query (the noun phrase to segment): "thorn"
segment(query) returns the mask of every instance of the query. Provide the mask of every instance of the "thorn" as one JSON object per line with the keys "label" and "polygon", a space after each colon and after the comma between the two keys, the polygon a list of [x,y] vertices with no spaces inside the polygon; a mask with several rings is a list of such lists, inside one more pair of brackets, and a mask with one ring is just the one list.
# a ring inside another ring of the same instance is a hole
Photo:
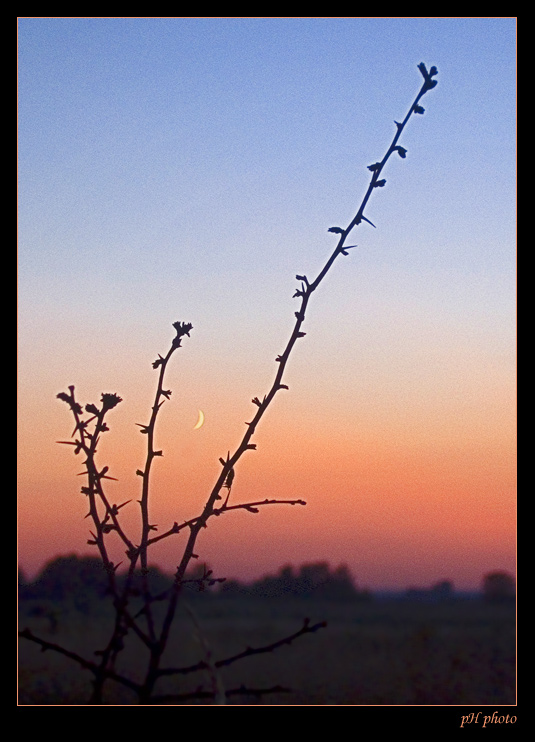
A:
{"label": "thorn", "polygon": [[123,502],[120,506],[113,504],[111,508],[110,513],[112,516],[116,516],[118,513],[119,509],[123,507],[131,501],[131,500]]}
{"label": "thorn", "polygon": [[345,246],[342,248],[340,248],[341,255],[342,254],[347,256],[349,253],[346,251],[352,248],[357,247],[357,245],[352,245],[354,246]]}

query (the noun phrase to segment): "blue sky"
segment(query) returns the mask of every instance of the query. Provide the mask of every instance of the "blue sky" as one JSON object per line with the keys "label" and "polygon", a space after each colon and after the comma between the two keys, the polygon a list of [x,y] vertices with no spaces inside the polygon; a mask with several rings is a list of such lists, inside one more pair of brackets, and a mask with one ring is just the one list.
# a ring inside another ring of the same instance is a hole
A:
{"label": "blue sky", "polygon": [[[335,266],[310,308],[309,352],[297,356],[291,370],[304,398],[315,398],[326,417],[342,397],[356,399],[377,381],[392,391],[418,367],[421,405],[454,395],[470,375],[474,389],[497,374],[514,385],[516,237],[516,18],[19,18],[19,403],[22,423],[47,419],[50,401],[65,384],[83,380],[90,389],[138,390],[143,364],[165,348],[174,320],[192,321],[196,333],[185,368],[193,373],[202,367],[231,403],[250,398],[250,378],[266,385],[274,372],[270,364],[291,329],[296,272],[315,276],[335,244],[327,228],[350,223],[370,181],[367,165],[381,159],[422,83],[417,63],[438,66],[438,86],[424,97],[425,115],[412,117],[400,143],[409,151],[406,159],[391,158],[385,172],[387,187],[374,194],[366,213],[378,228],[362,225],[353,236],[359,247]],[[58,436],[45,425],[42,435]]]}
{"label": "blue sky", "polygon": [[188,308],[197,313],[199,296],[211,314],[228,294],[256,295],[256,276],[274,292],[296,272],[318,268],[333,240],[325,232],[331,224],[349,222],[367,185],[367,164],[381,157],[392,135],[394,117],[401,118],[419,85],[418,61],[439,67],[439,87],[426,96],[427,111],[404,135],[409,159],[390,163],[388,187],[370,205],[368,213],[378,227],[355,239],[363,245],[359,270],[409,271],[415,276],[437,275],[445,292],[467,301],[463,282],[490,276],[494,303],[510,303],[515,262],[515,19],[427,18],[92,19],[31,18],[19,20],[19,262],[22,308],[36,314],[43,298],[75,304],[80,282],[90,277],[100,300],[83,311],[100,313],[105,308],[139,312],[153,323],[184,281]]}

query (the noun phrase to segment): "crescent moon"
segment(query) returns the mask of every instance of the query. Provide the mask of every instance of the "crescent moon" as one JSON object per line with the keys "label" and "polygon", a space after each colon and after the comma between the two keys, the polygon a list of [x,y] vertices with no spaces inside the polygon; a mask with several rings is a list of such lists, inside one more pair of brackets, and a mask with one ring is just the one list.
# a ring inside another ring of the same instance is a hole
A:
{"label": "crescent moon", "polygon": [[198,420],[193,429],[196,430],[200,428],[203,425],[204,421],[204,414],[200,409],[199,412]]}

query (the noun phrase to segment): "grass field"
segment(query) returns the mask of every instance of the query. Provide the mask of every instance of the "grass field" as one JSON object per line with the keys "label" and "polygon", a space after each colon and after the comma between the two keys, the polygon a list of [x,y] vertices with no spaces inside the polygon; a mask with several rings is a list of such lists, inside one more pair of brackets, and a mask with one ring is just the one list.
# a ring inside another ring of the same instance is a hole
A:
{"label": "grass field", "polygon": [[[267,688],[279,685],[292,691],[260,697],[230,695],[227,704],[256,705],[503,705],[516,704],[515,618],[513,605],[490,605],[473,599],[431,604],[405,601],[329,602],[310,599],[252,599],[203,596],[190,601],[203,637],[216,661],[250,647],[266,645],[297,631],[307,616],[313,622],[327,620],[328,626],[274,652],[247,658],[220,671],[225,691],[240,687]],[[113,616],[105,601],[84,602],[21,600],[20,626],[93,660],[95,650],[104,646]],[[86,705],[91,689],[91,674],[52,651],[42,652],[39,647],[24,639],[19,642],[19,705]],[[188,666],[206,657],[191,615],[184,609],[176,620],[165,666]],[[207,670],[188,675],[177,675],[160,681],[156,693],[187,693],[201,687],[209,691],[213,680]],[[136,640],[129,641],[117,669],[138,681],[145,665],[146,651]],[[112,705],[129,705],[136,702],[129,690],[109,681],[106,702]]]}

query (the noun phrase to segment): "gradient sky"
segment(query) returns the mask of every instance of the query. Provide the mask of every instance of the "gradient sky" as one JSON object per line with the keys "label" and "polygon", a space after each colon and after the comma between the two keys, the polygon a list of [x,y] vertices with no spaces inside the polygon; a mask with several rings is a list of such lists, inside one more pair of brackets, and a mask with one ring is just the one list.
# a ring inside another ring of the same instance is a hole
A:
{"label": "gradient sky", "polygon": [[[174,321],[192,322],[194,329],[170,364],[166,383],[174,395],[162,409],[156,444],[165,454],[154,463],[153,519],[162,530],[198,514],[220,471],[219,457],[235,450],[255,409],[250,400],[268,392],[294,322],[296,273],[315,277],[337,243],[327,228],[350,223],[369,184],[368,165],[381,159],[420,87],[419,62],[438,66],[438,86],[424,97],[425,115],[412,117],[400,141],[408,158],[391,157],[383,174],[388,185],[374,192],[366,212],[377,228],[362,224],[352,235],[350,256],[339,258],[309,304],[304,337],[295,347],[285,379],[291,390],[278,394],[254,438],[258,449],[241,458],[232,492],[233,503],[273,497],[305,499],[307,507],[269,506],[256,515],[240,511],[212,521],[197,547],[217,575],[252,580],[285,564],[321,560],[348,565],[359,585],[374,588],[424,586],[448,578],[459,588],[476,588],[488,570],[515,570],[516,432],[516,18],[23,18],[19,20],[19,561],[30,577],[56,554],[92,554],[78,457],[55,441],[68,439],[73,427],[68,408],[55,395],[74,383],[79,402],[99,402],[102,392],[117,392],[125,401],[110,413],[98,461],[111,467],[110,500],[138,499],[145,440],[135,423],[147,423],[158,374],[151,363],[170,346]],[[155,562],[171,571],[181,558],[181,536],[154,550]],[[137,535],[136,502],[121,511]],[[205,426],[194,431],[199,408],[205,412]]]}

